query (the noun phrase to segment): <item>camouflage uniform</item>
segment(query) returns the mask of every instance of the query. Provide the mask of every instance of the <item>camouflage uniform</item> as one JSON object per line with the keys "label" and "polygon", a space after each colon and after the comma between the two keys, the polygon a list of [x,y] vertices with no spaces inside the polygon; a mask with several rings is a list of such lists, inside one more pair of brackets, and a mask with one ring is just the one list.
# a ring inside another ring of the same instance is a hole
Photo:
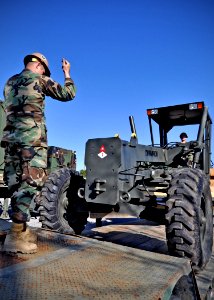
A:
{"label": "camouflage uniform", "polygon": [[1,145],[5,148],[5,161],[4,178],[12,195],[11,200],[13,212],[11,218],[17,222],[26,222],[29,217],[29,208],[31,202],[39,192],[46,178],[47,158],[47,133],[44,114],[45,104],[45,95],[61,101],[71,101],[75,96],[75,89],[74,82],[69,78],[65,78],[65,85],[62,86],[47,76],[34,73],[26,69],[20,73],[10,78],[7,82],[4,89],[6,118],[7,118],[6,125],[4,129]]}

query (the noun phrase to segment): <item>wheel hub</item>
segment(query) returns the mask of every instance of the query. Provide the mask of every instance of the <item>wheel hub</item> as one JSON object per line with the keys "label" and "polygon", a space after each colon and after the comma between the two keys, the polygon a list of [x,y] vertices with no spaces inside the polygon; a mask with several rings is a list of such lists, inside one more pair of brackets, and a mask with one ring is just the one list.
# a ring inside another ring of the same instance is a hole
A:
{"label": "wheel hub", "polygon": [[64,197],[62,201],[62,205],[65,210],[68,208],[68,201],[67,197]]}

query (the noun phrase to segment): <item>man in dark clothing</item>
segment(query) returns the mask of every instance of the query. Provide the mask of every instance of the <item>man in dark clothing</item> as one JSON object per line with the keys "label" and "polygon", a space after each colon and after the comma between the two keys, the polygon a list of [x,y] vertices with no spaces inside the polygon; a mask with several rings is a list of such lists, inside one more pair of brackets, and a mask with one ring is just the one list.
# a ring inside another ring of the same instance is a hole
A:
{"label": "man in dark clothing", "polygon": [[25,69],[20,73],[11,77],[7,82],[4,89],[6,120],[1,146],[5,148],[5,161],[4,178],[12,195],[11,199],[12,207],[12,225],[10,233],[7,236],[4,244],[3,251],[10,252],[34,253],[37,249],[36,238],[26,225],[26,223],[29,218],[29,209],[31,201],[35,199],[38,195],[46,178],[47,158],[47,133],[44,114],[45,106],[45,96],[65,102],[74,99],[75,95],[75,88],[74,83],[70,76],[70,63],[65,59],[62,60],[62,67],[65,79],[64,87],[50,78],[50,72],[47,59],[42,53],[33,53],[24,58]]}

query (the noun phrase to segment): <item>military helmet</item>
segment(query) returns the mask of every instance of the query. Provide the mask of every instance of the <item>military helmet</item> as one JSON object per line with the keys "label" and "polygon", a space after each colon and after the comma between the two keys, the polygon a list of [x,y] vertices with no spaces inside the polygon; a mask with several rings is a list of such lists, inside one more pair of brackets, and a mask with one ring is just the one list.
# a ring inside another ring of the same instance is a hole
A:
{"label": "military helmet", "polygon": [[180,135],[181,140],[183,138],[188,138],[187,134],[184,132],[183,131]]}
{"label": "military helmet", "polygon": [[49,77],[50,77],[50,73],[51,75],[48,65],[48,61],[44,55],[40,53],[34,53],[27,55],[24,59],[24,64],[26,68],[27,63],[31,62],[36,61],[40,62],[44,67],[45,69],[45,75]]}

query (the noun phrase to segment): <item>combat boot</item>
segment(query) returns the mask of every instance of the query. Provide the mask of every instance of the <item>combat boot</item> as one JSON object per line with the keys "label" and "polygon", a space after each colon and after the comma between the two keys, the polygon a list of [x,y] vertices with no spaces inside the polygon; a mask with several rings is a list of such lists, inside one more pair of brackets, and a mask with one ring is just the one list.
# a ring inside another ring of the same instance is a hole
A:
{"label": "combat boot", "polygon": [[34,243],[28,241],[29,236],[30,236],[26,231],[26,224],[24,223],[19,224],[14,222],[13,221],[10,231],[7,235],[3,246],[2,251],[8,253],[17,253],[17,252],[25,254],[29,254],[37,252],[37,245]]}
{"label": "combat boot", "polygon": [[26,241],[32,243],[37,243],[37,234],[26,225],[26,230],[22,232],[23,237],[25,240]]}

